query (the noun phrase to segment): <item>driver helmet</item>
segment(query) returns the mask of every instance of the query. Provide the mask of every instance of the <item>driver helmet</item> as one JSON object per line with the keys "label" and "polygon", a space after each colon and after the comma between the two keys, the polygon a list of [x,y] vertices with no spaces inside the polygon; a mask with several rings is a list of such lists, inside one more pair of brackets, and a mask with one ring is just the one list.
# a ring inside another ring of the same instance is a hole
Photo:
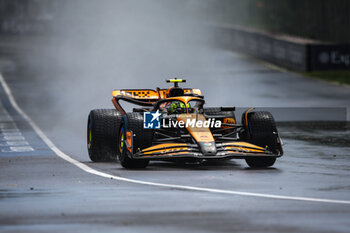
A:
{"label": "driver helmet", "polygon": [[[173,102],[170,106],[169,112],[170,114],[174,113],[177,108],[186,109],[186,107],[184,103],[179,101],[175,101],[177,102]],[[187,107],[190,108],[190,104],[188,103],[187,102]]]}

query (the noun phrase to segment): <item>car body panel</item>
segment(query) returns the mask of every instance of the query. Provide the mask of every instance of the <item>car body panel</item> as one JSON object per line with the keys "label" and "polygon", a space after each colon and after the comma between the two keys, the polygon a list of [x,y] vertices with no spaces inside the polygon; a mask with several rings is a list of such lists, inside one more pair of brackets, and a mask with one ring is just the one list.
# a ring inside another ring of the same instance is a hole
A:
{"label": "car body panel", "polygon": [[[217,129],[213,130],[213,127],[201,127],[190,125],[186,125],[181,131],[177,126],[170,129],[177,132],[177,136],[166,136],[166,138],[161,138],[146,148],[133,148],[133,132],[127,130],[126,141],[128,156],[133,159],[147,159],[151,160],[173,158],[193,158],[208,159],[231,158],[268,157],[276,158],[282,156],[283,151],[273,153],[267,148],[260,147],[249,142],[248,115],[254,108],[250,108],[242,114],[242,123],[238,124],[234,118],[223,115],[217,116],[206,115],[204,112],[194,111],[191,112],[188,103],[195,100],[199,103],[200,108],[203,108],[204,102],[202,93],[199,89],[183,88],[179,88],[177,84],[179,80],[173,80],[175,84],[173,88],[152,90],[153,89],[128,89],[114,90],[112,93],[113,97],[112,101],[117,110],[120,111],[124,119],[127,120],[126,113],[119,103],[120,99],[138,105],[147,107],[141,111],[157,111],[162,110],[161,104],[173,101],[179,101],[183,103],[185,111],[181,113],[172,115],[166,120],[181,122],[192,121],[207,122],[211,116],[213,118],[221,118],[222,122],[220,133],[214,133]],[[172,89],[177,91],[180,90],[183,95],[177,96],[170,96]],[[220,107],[221,111],[234,111],[234,107]],[[243,142],[238,136],[243,130],[247,135]],[[155,132],[160,129],[153,129]],[[164,132],[158,134],[164,134]]]}

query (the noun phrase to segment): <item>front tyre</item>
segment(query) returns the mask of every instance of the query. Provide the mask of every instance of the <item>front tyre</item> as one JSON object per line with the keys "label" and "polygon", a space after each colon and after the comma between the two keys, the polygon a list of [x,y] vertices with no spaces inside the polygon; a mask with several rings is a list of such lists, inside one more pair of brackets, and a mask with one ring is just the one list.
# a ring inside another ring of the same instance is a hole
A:
{"label": "front tyre", "polygon": [[133,153],[135,153],[139,150],[146,148],[152,145],[153,134],[152,130],[146,129],[143,128],[143,116],[138,113],[127,113],[125,118],[122,120],[119,132],[118,150],[119,154],[119,160],[121,164],[124,168],[131,169],[139,169],[147,167],[149,163],[149,160],[139,159],[133,159],[128,156],[129,152],[126,145],[126,131],[132,131],[133,135]]}
{"label": "front tyre", "polygon": [[87,137],[88,153],[91,160],[95,162],[106,162],[115,160],[117,157],[117,147],[116,143],[121,119],[121,114],[117,110],[113,109],[96,109],[91,111],[88,118],[87,127]]}
{"label": "front tyre", "polygon": [[[280,154],[282,151],[280,143],[277,129],[275,121],[271,113],[264,111],[258,111],[256,112],[252,112],[248,113],[247,120],[247,125],[246,132],[242,135],[244,135],[245,139],[253,144],[260,146],[267,149],[271,152],[276,155]],[[264,168],[269,167],[274,165],[276,158],[267,157],[265,158],[258,157],[258,158],[255,157],[251,158],[247,158],[246,161],[249,166],[253,168]]]}

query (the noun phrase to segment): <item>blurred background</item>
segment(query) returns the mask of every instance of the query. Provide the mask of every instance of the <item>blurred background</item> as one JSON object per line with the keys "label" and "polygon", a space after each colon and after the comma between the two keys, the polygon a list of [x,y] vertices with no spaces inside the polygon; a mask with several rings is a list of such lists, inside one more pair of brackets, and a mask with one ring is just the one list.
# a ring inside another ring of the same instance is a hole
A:
{"label": "blurred background", "polygon": [[[106,16],[101,12],[84,12],[89,5],[94,4],[101,7],[105,4],[111,4],[116,6],[116,8],[108,9],[118,14],[118,4],[124,5],[131,4],[136,5],[140,8],[147,8],[148,3],[149,4],[165,5],[169,6],[168,16],[178,17],[178,13],[182,12],[182,17],[192,18],[193,16],[197,16],[199,20],[205,24],[213,24],[238,25],[267,30],[269,31],[307,38],[325,41],[346,42],[350,42],[350,2],[347,0],[308,0],[304,1],[284,0],[223,0],[219,1],[211,0],[187,0],[171,1],[167,0],[151,1],[115,1],[99,1],[59,0],[0,0],[0,11],[1,33],[11,33],[15,34],[36,33],[40,34],[55,31],[57,28],[52,27],[59,21],[69,23],[67,16],[72,20],[71,13],[75,16],[79,13],[79,19],[74,18],[74,21],[80,20],[80,23],[87,22],[95,17]],[[128,12],[123,12],[132,14],[133,8]]]}

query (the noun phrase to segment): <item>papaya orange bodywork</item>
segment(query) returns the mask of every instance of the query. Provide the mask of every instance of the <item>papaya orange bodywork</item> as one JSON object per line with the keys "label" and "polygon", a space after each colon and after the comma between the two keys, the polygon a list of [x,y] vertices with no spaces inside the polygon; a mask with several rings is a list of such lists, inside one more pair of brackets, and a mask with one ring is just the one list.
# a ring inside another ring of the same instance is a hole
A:
{"label": "papaya orange bodywork", "polygon": [[[189,127],[191,126],[185,128],[188,130],[188,131],[197,142],[213,142],[215,141],[213,136],[209,128],[201,127],[202,128],[194,127]],[[197,121],[202,121],[202,122],[206,121],[206,118],[201,114],[182,114],[177,117],[178,122],[179,121],[183,121],[186,122],[187,120],[191,120],[195,119]]]}
{"label": "papaya orange bodywork", "polygon": [[132,140],[132,133],[131,131],[127,131],[126,134],[126,141],[127,149],[132,153],[133,146],[132,143],[133,145]]}
{"label": "papaya orange bodywork", "polygon": [[179,152],[185,150],[185,151],[189,150],[189,147],[184,143],[163,143],[165,144],[154,145],[156,146],[149,147],[146,149],[142,150],[145,156],[152,156],[152,154],[163,153],[167,153],[167,155],[181,154],[185,154],[189,152]]}
{"label": "papaya orange bodywork", "polygon": [[[168,89],[159,89],[159,94],[157,90],[146,89],[128,89],[124,90],[114,90],[112,91],[112,95],[113,97],[120,96],[126,96],[131,97],[137,99],[151,99],[158,100],[159,98],[164,99],[168,97],[169,91]],[[184,93],[187,94],[191,94],[202,95],[202,92],[198,89],[184,89]]]}

